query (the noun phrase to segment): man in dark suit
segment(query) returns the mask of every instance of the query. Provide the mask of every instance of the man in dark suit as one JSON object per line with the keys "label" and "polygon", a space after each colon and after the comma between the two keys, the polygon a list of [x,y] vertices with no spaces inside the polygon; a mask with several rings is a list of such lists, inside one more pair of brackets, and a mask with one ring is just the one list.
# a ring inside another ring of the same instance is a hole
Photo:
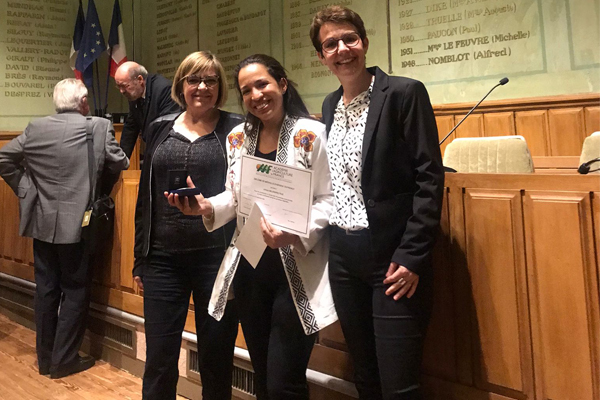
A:
{"label": "man in dark suit", "polygon": [[[0,175],[20,199],[20,235],[33,238],[34,268],[36,286],[35,303],[36,347],[40,374],[57,379],[89,368],[94,365],[93,357],[80,357],[78,351],[84,338],[91,288],[91,270],[85,241],[82,237],[82,225],[90,197],[90,187],[88,165],[88,147],[86,139],[86,116],[89,112],[86,86],[76,79],[65,79],[55,86],[53,100],[57,114],[35,120],[28,125],[24,132],[0,149]],[[111,122],[103,118],[91,117],[97,188],[103,170],[114,175],[128,167],[129,161],[115,139]]]}
{"label": "man in dark suit", "polygon": [[160,75],[149,74],[143,66],[135,62],[124,62],[117,70],[115,74],[115,81],[119,91],[129,100],[129,112],[123,128],[120,144],[126,155],[130,157],[136,144],[137,138],[141,130],[142,138],[146,143],[151,139],[147,135],[148,127],[153,120],[164,115],[179,112],[181,108],[171,99],[171,90],[172,82]]}

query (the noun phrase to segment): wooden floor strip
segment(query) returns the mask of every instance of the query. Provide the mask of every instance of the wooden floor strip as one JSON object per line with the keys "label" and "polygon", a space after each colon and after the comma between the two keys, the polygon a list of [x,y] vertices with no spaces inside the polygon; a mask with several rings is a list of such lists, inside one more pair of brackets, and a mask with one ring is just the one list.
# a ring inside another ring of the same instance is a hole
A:
{"label": "wooden floor strip", "polygon": [[[30,400],[141,400],[141,379],[116,368],[102,361],[97,361],[96,365],[89,370],[57,380],[53,380],[46,376],[38,375],[37,360],[35,349],[35,333],[27,328],[12,321],[0,313],[0,400],[13,400],[17,399]],[[177,399],[186,400],[179,395]]]}

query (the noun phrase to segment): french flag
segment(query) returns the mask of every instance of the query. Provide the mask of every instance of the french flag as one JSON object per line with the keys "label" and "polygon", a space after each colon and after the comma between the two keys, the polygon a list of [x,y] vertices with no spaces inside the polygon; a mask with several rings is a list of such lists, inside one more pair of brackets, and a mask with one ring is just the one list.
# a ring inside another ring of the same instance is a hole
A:
{"label": "french flag", "polygon": [[77,79],[82,79],[82,71],[79,71],[76,67],[76,61],[79,49],[80,49],[84,29],[85,21],[84,13],[83,12],[82,1],[80,0],[79,3],[79,7],[76,19],[72,42],[72,45],[70,53],[70,67],[74,72]]}
{"label": "french flag", "polygon": [[126,52],[122,21],[121,12],[118,0],[115,0],[113,9],[113,13],[108,41],[108,46],[110,49],[110,75],[114,78],[117,68],[123,63],[127,61]]}

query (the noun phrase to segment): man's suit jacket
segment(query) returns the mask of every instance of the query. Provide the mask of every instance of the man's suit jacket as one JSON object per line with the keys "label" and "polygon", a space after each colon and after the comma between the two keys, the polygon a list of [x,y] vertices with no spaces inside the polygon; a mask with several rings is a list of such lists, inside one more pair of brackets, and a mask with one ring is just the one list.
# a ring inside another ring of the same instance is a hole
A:
{"label": "man's suit jacket", "polygon": [[[379,262],[393,261],[420,275],[427,273],[430,268],[430,259],[440,218],[443,192],[444,176],[435,118],[426,89],[421,82],[407,78],[389,76],[377,67],[367,69],[375,78],[364,135],[362,151],[362,172],[361,185],[374,246]],[[329,132],[333,122],[335,109],[343,93],[341,88],[328,95],[323,104],[323,119]]]}
{"label": "man's suit jacket", "polygon": [[130,157],[136,144],[137,138],[141,131],[143,140],[148,143],[150,139],[147,135],[150,134],[148,128],[151,122],[157,118],[164,115],[180,112],[180,107],[171,99],[171,90],[172,82],[160,75],[152,74],[148,74],[146,81],[146,89],[145,98],[135,101],[129,102],[129,113],[123,127],[120,144],[126,155]]}
{"label": "man's suit jacket", "polygon": [[[24,132],[0,149],[0,174],[19,198],[20,202],[20,234],[46,242],[58,244],[76,243],[81,240],[81,227],[83,216],[89,202],[90,192],[86,135],[86,118],[77,112],[65,112],[35,120],[28,125]],[[115,139],[112,123],[105,119],[92,117],[94,157],[97,171],[96,183],[104,170],[116,174],[128,167],[129,161]]]}

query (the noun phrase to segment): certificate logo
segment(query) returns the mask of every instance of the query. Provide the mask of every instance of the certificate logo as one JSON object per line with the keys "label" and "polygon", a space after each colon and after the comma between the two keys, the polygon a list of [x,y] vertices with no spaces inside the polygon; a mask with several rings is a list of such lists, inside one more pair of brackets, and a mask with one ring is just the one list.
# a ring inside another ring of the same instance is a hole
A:
{"label": "certificate logo", "polygon": [[270,165],[262,164],[257,164],[256,166],[257,172],[268,174],[270,173],[271,167]]}

